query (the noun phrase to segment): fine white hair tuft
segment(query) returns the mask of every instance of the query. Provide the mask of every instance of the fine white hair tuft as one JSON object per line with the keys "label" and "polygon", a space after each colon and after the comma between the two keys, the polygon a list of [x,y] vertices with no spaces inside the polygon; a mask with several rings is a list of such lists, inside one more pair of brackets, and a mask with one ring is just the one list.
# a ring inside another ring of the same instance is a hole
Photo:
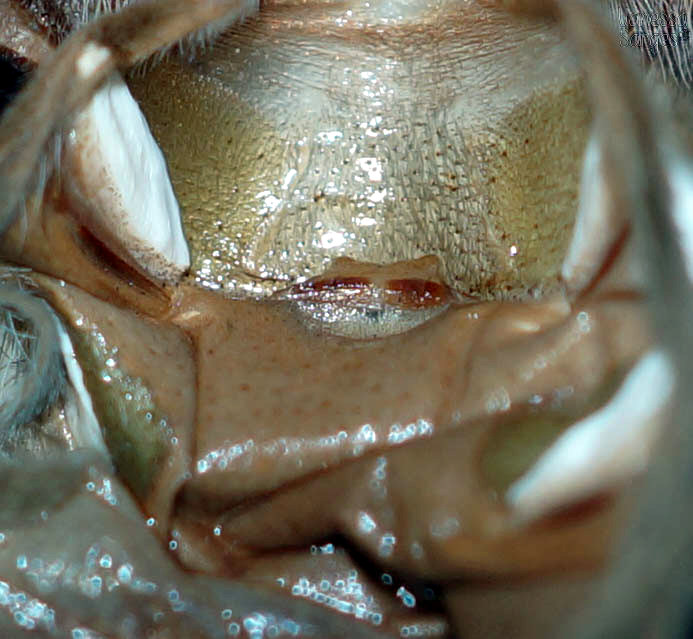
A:
{"label": "fine white hair tuft", "polygon": [[20,435],[21,428],[36,418],[57,399],[65,385],[65,372],[57,329],[56,315],[48,303],[25,288],[20,281],[0,281],[0,446],[4,448]]}

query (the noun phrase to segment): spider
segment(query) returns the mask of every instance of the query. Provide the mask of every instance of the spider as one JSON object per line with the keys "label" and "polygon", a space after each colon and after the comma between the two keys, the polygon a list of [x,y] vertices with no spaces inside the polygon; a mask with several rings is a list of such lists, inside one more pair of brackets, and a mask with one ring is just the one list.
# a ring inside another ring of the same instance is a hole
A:
{"label": "spider", "polygon": [[[690,526],[670,514],[686,502],[692,444],[686,426],[691,413],[681,380],[691,379],[689,206],[691,183],[686,79],[690,76],[683,37],[662,48],[660,72],[642,73],[591,2],[248,2],[215,0],[120,3],[3,1],[0,47],[6,80],[0,135],[0,218],[2,269],[1,436],[0,625],[5,635],[110,636],[554,636],[568,625],[577,636],[636,636],[651,628],[665,636],[681,636],[688,612]],[[690,23],[690,7],[666,2],[659,9]],[[624,1],[611,8],[633,12],[644,7]],[[642,33],[644,57],[654,54]],[[589,605],[601,593],[605,607]]]}

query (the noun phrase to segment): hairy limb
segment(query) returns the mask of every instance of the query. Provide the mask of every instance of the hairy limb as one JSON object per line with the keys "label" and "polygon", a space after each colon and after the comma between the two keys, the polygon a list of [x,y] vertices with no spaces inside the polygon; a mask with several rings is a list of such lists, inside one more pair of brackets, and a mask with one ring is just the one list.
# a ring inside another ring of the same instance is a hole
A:
{"label": "hairy limb", "polygon": [[[693,564],[693,527],[686,511],[689,507],[693,482],[693,433],[689,424],[693,413],[693,399],[686,385],[693,378],[693,335],[690,330],[693,305],[690,282],[686,275],[685,258],[673,218],[664,145],[672,140],[665,121],[657,121],[637,72],[623,53],[617,39],[601,18],[597,3],[571,0],[528,3],[559,18],[583,60],[605,150],[607,177],[619,199],[618,205],[628,212],[634,228],[639,257],[647,278],[649,306],[655,335],[668,353],[677,373],[678,387],[673,404],[672,418],[658,456],[649,472],[638,509],[620,548],[614,568],[605,582],[603,598],[591,618],[578,623],[574,635],[580,638],[653,636],[671,638],[686,636],[691,607]],[[527,9],[526,3],[513,3],[515,9]],[[690,21],[690,2],[686,11]]]}
{"label": "hairy limb", "polygon": [[602,133],[608,158],[609,179],[618,185],[623,207],[630,211],[641,260],[647,276],[651,316],[656,336],[668,352],[677,372],[678,384],[671,423],[658,457],[650,471],[639,508],[624,541],[613,573],[606,582],[605,595],[597,615],[577,634],[582,637],[634,637],[653,632],[660,637],[678,637],[686,634],[686,618],[690,613],[691,592],[690,579],[693,574],[693,533],[690,518],[685,512],[691,501],[690,488],[693,484],[693,433],[689,424],[693,413],[693,400],[686,386],[693,377],[693,336],[689,328],[693,313],[693,297],[673,218],[661,144],[667,133],[659,130],[642,87],[615,40],[585,2],[561,2],[561,12],[567,29],[590,70],[589,79],[598,113],[604,124]]}
{"label": "hairy limb", "polygon": [[46,146],[54,134],[62,129],[68,120],[94,93],[114,70],[127,68],[168,46],[190,33],[218,21],[233,22],[257,6],[257,2],[245,0],[172,0],[150,2],[129,6],[119,13],[106,16],[77,31],[60,46],[53,57],[41,65],[33,78],[8,109],[0,122],[0,191],[3,195],[0,201],[0,233],[4,232],[16,217],[18,209],[26,194]]}
{"label": "hairy limb", "polygon": [[[0,235],[6,230],[21,209],[28,191],[45,169],[42,164],[47,146],[114,70],[125,68],[168,46],[187,34],[214,22],[236,20],[255,7],[257,2],[245,0],[174,0],[137,4],[87,25],[70,36],[52,57],[45,59],[25,88],[13,100],[0,122]],[[0,440],[10,438],[19,427],[37,416],[57,397],[63,385],[64,373],[53,314],[47,304],[20,287],[5,282],[0,287],[0,344],[2,348],[0,377]],[[17,323],[27,326],[24,336],[17,333]]]}
{"label": "hairy limb", "polygon": [[[655,335],[675,367],[678,387],[673,400],[670,422],[659,449],[659,453],[648,472],[636,511],[603,586],[603,592],[589,619],[578,619],[570,636],[585,639],[653,636],[670,639],[688,636],[693,598],[693,526],[689,512],[693,482],[693,433],[690,422],[693,415],[693,398],[687,387],[693,377],[693,333],[689,330],[693,311],[692,285],[686,274],[686,259],[674,219],[668,170],[677,159],[670,148],[678,141],[665,112],[658,115],[637,71],[602,14],[608,3],[592,0],[502,0],[498,4],[513,11],[560,20],[587,69],[587,80],[597,119],[599,137],[604,147],[606,180],[612,185],[617,206],[627,213],[633,227],[639,259],[646,277],[650,315]],[[684,28],[691,29],[691,0],[620,0],[609,3],[612,13],[617,9],[638,13],[647,28],[656,28],[652,18],[684,20]],[[688,43],[681,40],[660,52],[660,66],[668,81],[686,87],[691,58]],[[691,148],[676,150],[689,161]]]}

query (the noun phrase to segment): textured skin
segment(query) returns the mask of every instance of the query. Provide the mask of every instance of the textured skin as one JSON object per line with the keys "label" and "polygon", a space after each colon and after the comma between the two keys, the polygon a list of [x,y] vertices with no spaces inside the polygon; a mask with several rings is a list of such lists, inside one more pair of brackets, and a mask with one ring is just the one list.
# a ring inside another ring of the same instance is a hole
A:
{"label": "textured skin", "polygon": [[[162,431],[170,451],[152,456],[152,481],[112,472],[98,461],[71,459],[35,469],[27,482],[15,466],[4,466],[5,485],[18,485],[3,494],[3,536],[0,541],[1,576],[31,594],[37,572],[61,559],[81,579],[65,581],[45,595],[49,604],[100,631],[127,636],[119,621],[123,608],[133,611],[137,625],[165,606],[168,587],[191,604],[180,618],[165,613],[156,632],[204,636],[222,635],[226,601],[251,629],[258,610],[295,614],[316,624],[319,636],[367,636],[366,627],[270,596],[206,578],[187,578],[160,548],[161,539],[181,550],[177,560],[190,568],[230,578],[242,576],[270,588],[310,572],[316,584],[323,568],[303,558],[292,564],[291,550],[335,533],[367,554],[379,568],[439,581],[460,635],[506,636],[508,626],[527,637],[558,636],[566,615],[580,613],[579,630],[584,631],[585,599],[595,591],[580,571],[598,568],[628,505],[627,498],[608,510],[601,501],[580,512],[519,530],[481,471],[485,451],[518,424],[518,411],[569,386],[583,399],[615,372],[613,361],[627,367],[650,342],[639,297],[622,268],[628,253],[585,299],[513,306],[499,305],[459,308],[410,334],[368,344],[314,336],[278,303],[231,302],[188,286],[161,292],[89,257],[74,222],[54,199],[23,229],[16,224],[5,239],[4,254],[52,276],[70,279],[67,288],[46,277],[42,284],[76,335],[91,343],[119,346],[116,409],[140,388],[142,428],[161,425],[148,403],[168,410],[173,432]],[[591,62],[596,110],[611,110],[606,134],[612,180],[639,230],[651,222],[651,233],[641,233],[638,254],[649,268],[655,332],[675,355],[681,379],[693,379],[688,331],[690,293],[669,224],[656,145],[656,127],[637,81],[603,32],[578,8],[567,17],[577,47]],[[690,528],[676,519],[652,535],[638,525],[623,556],[647,561],[627,566],[610,588],[613,606],[597,614],[592,636],[638,636],[652,593],[662,591],[662,615],[649,619],[664,638],[679,634],[687,564],[662,588],[677,552],[688,551]],[[688,479],[665,469],[673,458],[686,470],[691,452],[686,396],[679,397],[677,426],[639,521],[665,522],[672,508],[660,491],[685,505]],[[122,589],[98,591],[100,606],[94,606],[90,589],[114,576],[101,552],[134,565],[139,575],[160,587],[150,600],[124,579]],[[95,395],[115,387],[107,356],[99,350],[91,387]],[[155,520],[152,534],[141,525],[142,514],[120,486],[124,480]],[[402,635],[402,618],[390,608],[384,630]],[[607,51],[615,66],[599,73],[593,56]],[[323,575],[352,569],[341,554]],[[642,547],[662,557],[657,564],[632,549]],[[129,460],[121,439],[115,459],[117,465]],[[78,532],[56,546],[55,537],[77,528]],[[170,369],[176,381],[166,384],[160,371]],[[464,610],[472,605],[480,616],[477,624]],[[19,498],[34,486],[42,489],[30,499]],[[196,375],[196,398],[189,391],[192,372]],[[559,571],[555,581],[532,578]],[[281,558],[277,569],[262,553]],[[366,420],[371,429],[351,431]],[[191,435],[193,411],[200,421]]]}

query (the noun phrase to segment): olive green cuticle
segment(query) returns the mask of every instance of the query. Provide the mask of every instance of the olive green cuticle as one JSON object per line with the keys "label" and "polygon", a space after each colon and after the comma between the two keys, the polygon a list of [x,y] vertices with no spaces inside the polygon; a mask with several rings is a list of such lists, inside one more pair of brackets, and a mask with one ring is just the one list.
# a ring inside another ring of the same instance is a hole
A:
{"label": "olive green cuticle", "polygon": [[111,454],[117,471],[138,498],[145,498],[152,489],[152,485],[167,455],[169,438],[166,433],[168,421],[153,401],[150,390],[143,379],[128,375],[118,364],[118,346],[109,346],[97,327],[83,319],[79,329],[72,328],[70,334],[77,357],[82,367],[87,388],[107,446]]}
{"label": "olive green cuticle", "polygon": [[620,367],[610,373],[603,384],[598,387],[588,398],[572,398],[563,402],[549,402],[549,406],[538,406],[528,409],[524,408],[507,415],[500,423],[496,425],[485,443],[483,453],[480,461],[482,474],[492,490],[499,494],[504,494],[507,489],[533,466],[544,452],[572,425],[603,407],[614,394],[624,379],[628,371],[627,367]]}

